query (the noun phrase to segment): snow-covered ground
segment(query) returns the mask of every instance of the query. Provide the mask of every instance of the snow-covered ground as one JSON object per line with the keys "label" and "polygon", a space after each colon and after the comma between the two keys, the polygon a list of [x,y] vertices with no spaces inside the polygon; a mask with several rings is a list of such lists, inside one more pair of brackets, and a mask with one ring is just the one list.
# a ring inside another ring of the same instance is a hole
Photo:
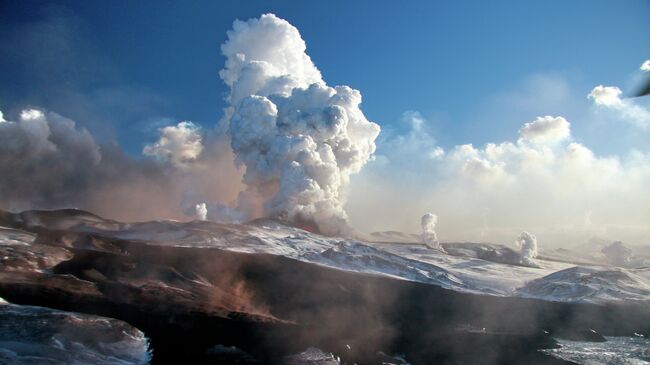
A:
{"label": "snow-covered ground", "polygon": [[[554,301],[604,302],[609,301],[650,301],[650,274],[645,270],[625,270],[607,266],[575,266],[568,257],[562,261],[537,259],[537,267],[524,266],[515,262],[507,263],[507,255],[511,250],[503,246],[486,244],[458,243],[446,244],[452,255],[417,244],[359,241],[361,240],[325,237],[269,220],[261,220],[247,225],[230,225],[196,221],[187,223],[164,221],[118,225],[83,226],[83,229],[109,236],[133,240],[140,240],[153,245],[164,245],[198,247],[213,247],[240,252],[280,255],[306,262],[322,265],[339,269],[386,276],[431,284],[458,291],[505,296],[531,297]],[[493,250],[496,258],[505,253],[503,259],[489,260],[478,258],[477,253]],[[416,236],[394,232],[391,236],[403,242]],[[570,275],[582,271],[597,274],[593,275]],[[617,275],[619,279],[603,280],[612,277]]]}
{"label": "snow-covered ground", "polygon": [[435,250],[431,250],[422,245],[412,244],[380,244],[381,248],[386,251],[397,255],[438,267],[443,268],[477,291],[491,294],[508,296],[516,294],[516,289],[526,284],[527,282],[573,266],[572,264],[538,260],[538,268],[518,265],[512,265],[475,258],[467,256],[452,256]]}
{"label": "snow-covered ground", "polygon": [[[71,211],[61,211],[50,214],[23,214],[20,218],[27,230],[34,227],[46,227],[94,233],[110,237],[138,241],[151,245],[194,247],[210,247],[239,252],[279,255],[302,261],[339,269],[426,283],[458,291],[503,296],[521,296],[556,301],[600,302],[617,301],[650,302],[650,269],[623,269],[581,260],[576,265],[570,257],[563,258],[558,250],[551,259],[537,258],[536,267],[522,265],[517,259],[517,253],[508,247],[485,243],[442,243],[449,254],[414,243],[403,243],[417,239],[416,235],[393,232],[371,235],[371,239],[383,242],[375,242],[322,236],[272,220],[259,220],[246,225],[224,224],[202,221],[183,222],[171,221],[158,221],[139,223],[122,223],[105,220],[85,212]],[[14,230],[0,230],[0,246],[31,242],[30,234]]]}
{"label": "snow-covered ground", "polygon": [[61,365],[65,364],[90,365],[133,365],[149,363],[150,355],[148,348],[148,341],[142,332],[124,322],[108,318],[55,310],[41,307],[16,305],[10,304],[0,298],[0,364],[12,364],[19,365],[44,364]]}

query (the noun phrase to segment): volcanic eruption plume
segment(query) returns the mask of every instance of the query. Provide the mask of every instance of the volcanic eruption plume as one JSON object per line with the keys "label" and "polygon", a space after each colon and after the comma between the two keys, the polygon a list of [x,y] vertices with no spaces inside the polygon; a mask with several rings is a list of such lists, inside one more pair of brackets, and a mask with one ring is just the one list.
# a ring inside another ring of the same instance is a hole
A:
{"label": "volcanic eruption plume", "polygon": [[379,125],[367,120],[360,108],[361,93],[347,86],[328,87],[323,80],[319,71],[305,52],[306,46],[296,27],[272,14],[266,14],[257,19],[236,21],[221,49],[227,60],[219,75],[230,88],[225,118],[228,123],[228,132],[237,163],[247,168],[243,180],[248,188],[238,197],[237,208],[251,218],[262,216],[281,218],[291,221],[313,222],[321,232],[328,234],[349,234],[348,217],[344,209],[345,193],[351,174],[358,172],[370,159],[375,150],[375,140],[380,131]]}

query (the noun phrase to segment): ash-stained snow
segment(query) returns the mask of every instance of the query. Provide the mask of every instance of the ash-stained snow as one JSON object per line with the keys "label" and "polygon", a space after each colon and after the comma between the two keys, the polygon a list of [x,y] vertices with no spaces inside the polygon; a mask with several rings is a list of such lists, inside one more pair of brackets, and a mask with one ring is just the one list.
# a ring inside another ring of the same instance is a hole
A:
{"label": "ash-stained snow", "polygon": [[44,364],[61,365],[65,364],[90,365],[132,365],[149,363],[150,355],[148,348],[148,341],[141,331],[119,320],[77,313],[60,311],[41,307],[14,305],[0,299],[0,364],[12,364],[19,365]]}

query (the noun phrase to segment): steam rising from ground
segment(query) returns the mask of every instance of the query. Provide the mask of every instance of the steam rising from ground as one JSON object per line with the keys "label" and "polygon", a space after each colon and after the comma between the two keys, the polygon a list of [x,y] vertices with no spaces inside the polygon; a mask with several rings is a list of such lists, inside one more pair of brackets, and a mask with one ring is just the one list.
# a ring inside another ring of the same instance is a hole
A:
{"label": "steam rising from ground", "polygon": [[380,126],[367,120],[360,109],[361,93],[346,86],[329,87],[322,81],[320,73],[306,53],[305,43],[295,27],[271,14],[266,14],[257,19],[251,19],[245,22],[236,21],[222,50],[227,59],[226,66],[219,74],[231,90],[228,100],[229,134],[237,163],[246,166],[244,178],[247,189],[240,197],[237,208],[251,218],[261,215],[284,218],[293,221],[313,221],[322,232],[332,234],[349,232],[348,218],[344,208],[346,188],[351,174],[358,172],[369,160],[375,149],[375,142]]}
{"label": "steam rising from ground", "polygon": [[207,220],[208,210],[206,204],[207,203],[198,203],[200,204],[196,204],[195,208],[196,214],[196,218],[199,220]]}
{"label": "steam rising from ground", "polygon": [[438,218],[435,214],[427,213],[421,217],[422,235],[422,240],[425,245],[430,248],[441,250],[443,250],[441,247],[436,235],[435,228]]}
{"label": "steam rising from ground", "polygon": [[526,265],[536,265],[535,259],[538,253],[537,240],[535,236],[525,231],[519,235],[516,241],[516,246],[520,248],[521,262]]}

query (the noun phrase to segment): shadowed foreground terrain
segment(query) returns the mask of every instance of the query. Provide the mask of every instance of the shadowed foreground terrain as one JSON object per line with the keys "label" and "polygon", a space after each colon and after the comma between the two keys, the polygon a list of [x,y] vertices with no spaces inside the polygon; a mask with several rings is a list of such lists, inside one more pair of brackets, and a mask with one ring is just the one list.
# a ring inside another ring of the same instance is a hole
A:
{"label": "shadowed foreground terrain", "polygon": [[626,304],[603,305],[549,302],[538,300],[461,293],[426,284],[333,269],[280,256],[232,252],[211,248],[160,246],[140,240],[115,239],[74,226],[58,223],[79,211],[39,212],[39,225],[18,215],[4,212],[0,214],[0,226],[4,226],[4,235],[17,242],[0,246],[3,264],[0,268],[0,296],[13,303],[36,305],[121,319],[143,331],[151,340],[154,364],[188,362],[197,363],[216,363],[214,345],[235,346],[248,354],[221,363],[282,363],[287,356],[314,347],[339,355],[345,362],[363,364],[381,363],[383,355],[402,354],[411,364],[484,364],[517,363],[557,364],[566,363],[536,350],[558,346],[552,337],[601,341],[603,335],[632,335],[636,332],[650,335],[650,308]]}

